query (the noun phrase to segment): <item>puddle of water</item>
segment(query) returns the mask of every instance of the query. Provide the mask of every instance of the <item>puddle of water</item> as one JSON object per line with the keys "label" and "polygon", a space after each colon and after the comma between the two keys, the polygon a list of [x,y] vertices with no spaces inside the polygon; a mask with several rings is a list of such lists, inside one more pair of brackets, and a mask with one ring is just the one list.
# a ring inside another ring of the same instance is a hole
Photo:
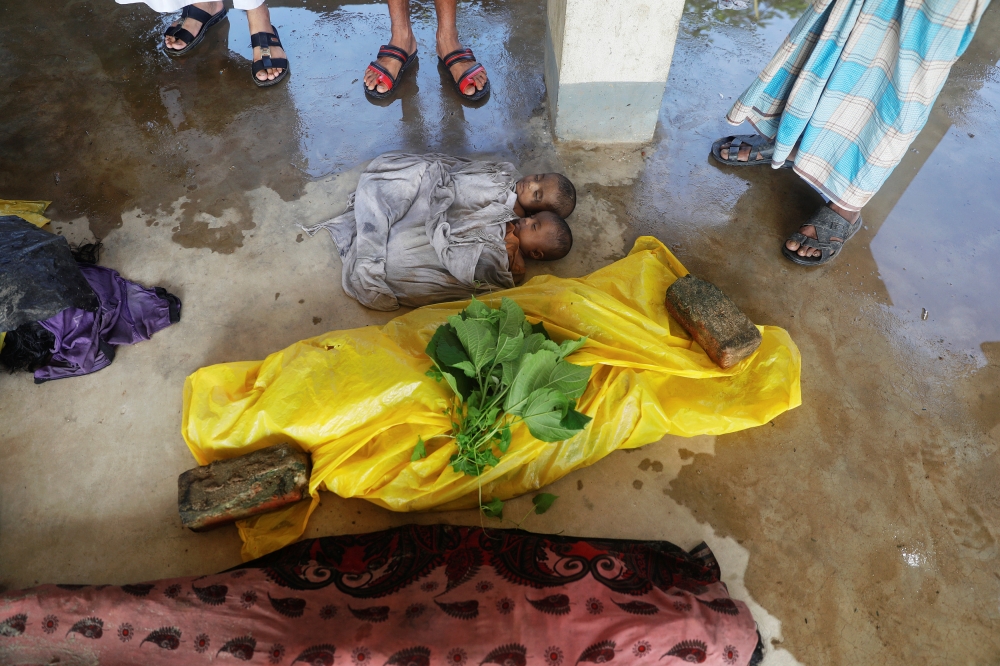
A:
{"label": "puddle of water", "polygon": [[[995,283],[995,259],[1000,253],[1000,199],[997,195],[997,161],[991,138],[1000,130],[996,112],[1000,105],[1000,69],[993,67],[991,77],[971,100],[976,108],[967,114],[961,127],[951,125],[882,224],[870,246],[892,301],[886,308],[902,322],[904,334],[927,345],[933,352],[975,359],[980,366],[987,362],[980,348],[983,342],[1000,340],[1000,292],[989,287]],[[925,309],[928,319],[921,319]],[[935,129],[929,125],[927,134]]]}
{"label": "puddle of water", "polygon": [[[347,168],[382,152],[419,147],[445,152],[466,153],[503,150],[517,131],[516,118],[529,117],[545,96],[540,68],[524,68],[525,59],[541,60],[543,20],[535,21],[518,35],[513,34],[512,26],[523,27],[523,22],[512,20],[506,5],[463,4],[459,13],[459,31],[465,43],[486,66],[494,89],[489,101],[478,108],[465,107],[438,69],[435,48],[436,20],[432,3],[411,2],[413,25],[419,44],[418,64],[404,75],[397,97],[381,105],[370,103],[360,83],[365,69],[389,35],[390,23],[385,4],[344,4],[309,2],[298,7],[271,7],[272,20],[290,54],[292,75],[286,84],[298,119],[301,156],[296,165],[312,178]],[[251,58],[245,13],[230,12],[229,48],[235,53]]]}

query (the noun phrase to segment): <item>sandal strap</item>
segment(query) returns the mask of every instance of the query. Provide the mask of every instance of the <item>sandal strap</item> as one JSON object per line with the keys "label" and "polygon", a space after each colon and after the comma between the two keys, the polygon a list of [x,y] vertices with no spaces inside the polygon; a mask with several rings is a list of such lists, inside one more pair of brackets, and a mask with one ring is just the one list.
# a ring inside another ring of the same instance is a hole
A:
{"label": "sandal strap", "polygon": [[[823,206],[803,224],[813,226],[816,230],[818,240],[824,242],[843,243],[847,238],[850,233],[851,227],[851,223],[827,206]],[[842,240],[830,240],[834,238],[838,238]]]}
{"label": "sandal strap", "polygon": [[390,58],[395,59],[405,64],[410,56],[401,48],[391,45],[381,45],[376,58]]}
{"label": "sandal strap", "polygon": [[282,46],[279,38],[275,34],[264,32],[260,32],[251,35],[251,46],[262,48],[274,46]]}
{"label": "sandal strap", "polygon": [[188,30],[181,28],[177,25],[176,29],[168,30],[166,35],[174,38],[174,39],[183,41],[187,46],[194,42],[195,38]]}
{"label": "sandal strap", "polygon": [[[800,263],[814,263],[818,264],[825,263],[831,258],[837,255],[844,244],[839,242],[820,241],[804,235],[798,232],[789,235],[789,239],[799,243],[800,247],[807,247],[821,251],[819,257],[796,257]],[[792,252],[783,247],[783,251],[787,254]]]}
{"label": "sandal strap", "polygon": [[213,15],[193,5],[187,5],[182,10],[182,19],[187,18],[191,18],[200,22],[204,25],[210,21],[213,17]]}
{"label": "sandal strap", "polygon": [[392,91],[396,82],[396,78],[384,68],[376,62],[372,61],[369,65],[368,69],[372,69],[376,72],[378,79],[378,83],[388,86],[386,92]]}
{"label": "sandal strap", "polygon": [[275,58],[265,57],[258,61],[255,61],[252,65],[252,74],[256,74],[260,71],[271,68],[288,69],[288,60],[284,58]]}
{"label": "sandal strap", "polygon": [[464,49],[459,49],[447,54],[441,59],[445,66],[450,68],[453,65],[459,62],[468,61],[475,61],[476,59],[471,49],[466,48]]}
{"label": "sandal strap", "polygon": [[821,256],[817,258],[809,258],[804,261],[818,264],[825,263],[840,252],[847,239],[851,236],[851,232],[862,223],[860,217],[853,225],[828,207],[824,206],[814,214],[801,226],[813,226],[818,238],[811,238],[799,232],[792,233],[788,238],[804,246],[821,251]]}
{"label": "sandal strap", "polygon": [[[773,156],[776,146],[774,141],[766,137],[759,135],[739,135],[728,137],[724,144],[727,140],[730,144],[727,162],[740,162],[742,163],[768,160]],[[740,149],[743,145],[750,146],[750,153],[747,160],[738,160]]]}
{"label": "sandal strap", "polygon": [[459,89],[464,91],[464,89],[470,85],[475,85],[472,80],[475,75],[480,72],[484,72],[486,68],[481,64],[477,64],[467,70],[466,71],[458,82]]}

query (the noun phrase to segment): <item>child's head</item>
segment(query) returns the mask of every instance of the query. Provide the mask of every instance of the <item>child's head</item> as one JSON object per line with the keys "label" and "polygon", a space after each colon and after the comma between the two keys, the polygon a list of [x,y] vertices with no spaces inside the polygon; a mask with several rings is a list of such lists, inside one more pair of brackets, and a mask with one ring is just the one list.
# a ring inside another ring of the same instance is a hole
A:
{"label": "child's head", "polygon": [[554,260],[564,258],[571,249],[573,243],[572,234],[568,225],[563,218],[551,212],[542,211],[528,217],[520,218],[515,224],[514,232],[519,241],[519,248],[523,256],[538,260]]}
{"label": "child's head", "polygon": [[515,187],[518,202],[527,214],[543,211],[550,211],[563,218],[568,217],[574,209],[576,204],[576,194],[575,187],[565,176],[555,173],[533,174],[518,180]]}

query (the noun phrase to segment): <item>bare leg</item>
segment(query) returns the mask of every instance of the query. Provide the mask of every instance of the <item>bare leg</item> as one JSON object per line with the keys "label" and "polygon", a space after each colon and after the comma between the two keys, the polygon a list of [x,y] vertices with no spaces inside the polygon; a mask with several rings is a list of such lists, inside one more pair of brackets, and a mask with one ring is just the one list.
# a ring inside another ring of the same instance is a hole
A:
{"label": "bare leg", "polygon": [[[438,22],[436,39],[438,56],[442,57],[463,47],[458,38],[456,18],[456,12],[457,0],[435,0],[435,6]],[[488,78],[485,71],[481,71],[473,77],[474,87],[470,84],[462,92],[467,95],[472,95],[478,90],[482,90]],[[456,63],[450,67],[451,74],[457,82],[465,72],[477,63],[467,61]]]}
{"label": "bare leg", "polygon": [[[409,0],[388,0],[389,11],[391,23],[391,37],[388,44],[401,48],[408,54],[414,53],[418,46],[411,26],[409,11]],[[377,75],[367,68],[364,77],[364,85],[370,90],[375,89],[380,93],[386,92],[388,88],[380,84],[376,85]],[[396,77],[403,63],[393,58],[379,58],[376,62]]]}
{"label": "bare leg", "polygon": [[[195,7],[207,12],[211,15],[215,15],[223,9],[223,2],[210,2],[194,3]],[[203,23],[192,18],[186,18],[181,27],[196,37]],[[171,36],[165,36],[164,40],[164,44],[166,48],[174,50],[180,50],[187,46],[186,42],[176,39]]]}
{"label": "bare leg", "polygon": [[[267,3],[263,3],[255,9],[247,11],[250,34],[255,34],[260,32],[273,33]],[[259,81],[276,79],[284,70],[280,68],[269,68],[260,71],[255,75]],[[286,58],[282,47],[270,47],[272,58]],[[255,62],[261,59],[260,47],[254,47],[253,54],[253,61]]]}

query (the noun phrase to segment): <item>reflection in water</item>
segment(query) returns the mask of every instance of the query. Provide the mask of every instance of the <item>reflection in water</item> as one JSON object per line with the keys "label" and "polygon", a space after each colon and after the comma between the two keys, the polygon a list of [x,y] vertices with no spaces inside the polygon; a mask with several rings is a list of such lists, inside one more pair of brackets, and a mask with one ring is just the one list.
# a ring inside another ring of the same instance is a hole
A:
{"label": "reflection in water", "polygon": [[[464,106],[439,72],[435,48],[436,19],[432,3],[413,2],[411,15],[419,46],[419,64],[404,75],[398,95],[386,103],[374,105],[363,93],[361,79],[366,66],[389,36],[390,24],[385,4],[324,5],[314,0],[297,7],[271,7],[272,19],[290,53],[293,75],[287,83],[299,121],[301,158],[296,166],[313,178],[347,168],[389,150],[438,150],[460,154],[507,149],[512,134],[522,131],[515,119],[529,117],[544,95],[540,66],[544,28],[544,14],[528,24],[509,15],[515,9],[500,3],[463,4],[459,13],[459,31],[465,45],[473,49],[493,80],[494,93],[488,104],[476,109]],[[247,58],[251,56],[244,13],[231,12],[230,48]],[[518,26],[518,47],[509,49],[513,26]]]}
{"label": "reflection in water", "polygon": [[[987,286],[996,284],[995,269],[996,257],[1000,255],[1000,206],[995,196],[983,196],[985,190],[968,186],[970,164],[989,164],[994,152],[988,140],[970,139],[966,132],[950,129],[881,227],[870,245],[892,302],[891,310],[916,337],[939,344],[944,351],[975,355],[981,342],[1000,338],[1000,293]],[[923,307],[929,312],[928,319],[922,322],[920,315]]]}
{"label": "reflection in water", "polygon": [[721,8],[718,0],[686,0],[684,11],[684,18],[681,25],[681,30],[684,35],[695,38],[707,37],[720,24],[749,31],[754,31],[788,19],[798,19],[811,3],[806,0],[773,0],[769,2],[759,2],[745,9],[727,9]]}

